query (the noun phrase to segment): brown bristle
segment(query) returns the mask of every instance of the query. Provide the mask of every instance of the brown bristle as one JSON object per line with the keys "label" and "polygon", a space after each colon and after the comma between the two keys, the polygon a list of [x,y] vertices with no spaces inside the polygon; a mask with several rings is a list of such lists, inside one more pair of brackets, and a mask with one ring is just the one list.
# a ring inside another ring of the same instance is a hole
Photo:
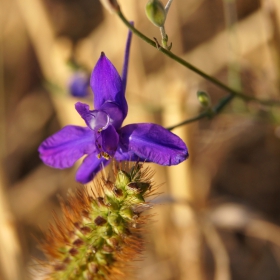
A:
{"label": "brown bristle", "polygon": [[96,274],[98,270],[98,266],[94,263],[89,263],[88,266],[89,272],[93,274]]}
{"label": "brown bristle", "polygon": [[88,218],[89,218],[89,212],[85,210],[82,211],[82,216]]}
{"label": "brown bristle", "polygon": [[103,217],[99,216],[94,220],[94,222],[97,226],[101,226],[105,224],[107,222]]}
{"label": "brown bristle", "polygon": [[78,250],[75,248],[71,248],[69,251],[70,255],[73,256],[77,255],[78,254]]}
{"label": "brown bristle", "polygon": [[63,262],[66,264],[69,264],[71,260],[70,259],[68,256],[67,258],[65,258]]}
{"label": "brown bristle", "polygon": [[105,206],[104,199],[103,197],[97,197],[97,201],[99,206]]}
{"label": "brown bristle", "polygon": [[86,234],[91,232],[92,231],[91,228],[90,228],[86,226],[82,227],[81,226],[80,231],[84,234]]}
{"label": "brown bristle", "polygon": [[117,189],[115,186],[113,189],[113,191],[117,198],[118,197],[122,197],[123,195],[123,191],[121,189]]}
{"label": "brown bristle", "polygon": [[80,239],[76,239],[73,243],[74,246],[79,247],[85,243]]}
{"label": "brown bristle", "polygon": [[103,249],[103,251],[111,253],[109,252],[113,252],[114,249],[111,247],[107,245],[104,245],[102,249]]}
{"label": "brown bristle", "polygon": [[57,271],[62,271],[66,268],[66,264],[62,263],[58,264],[57,263],[54,267],[54,270]]}
{"label": "brown bristle", "polygon": [[74,222],[73,224],[75,228],[79,229],[80,228],[80,224],[78,222]]}
{"label": "brown bristle", "polygon": [[128,265],[143,249],[144,244],[140,234],[145,231],[143,227],[149,219],[149,217],[141,213],[151,207],[145,202],[145,198],[151,195],[153,190],[151,180],[151,171],[141,168],[137,164],[132,166],[130,171],[124,171],[117,167],[114,176],[114,183],[107,178],[97,179],[93,181],[94,187],[90,194],[85,188],[81,188],[74,193],[70,193],[67,203],[61,203],[63,219],[59,220],[55,215],[55,223],[51,225],[42,248],[49,260],[47,264],[48,268],[48,272],[45,279],[74,279],[115,280],[124,279]]}
{"label": "brown bristle", "polygon": [[137,183],[133,182],[130,183],[126,186],[129,186],[127,187],[135,191],[140,192],[141,190],[141,189]]}

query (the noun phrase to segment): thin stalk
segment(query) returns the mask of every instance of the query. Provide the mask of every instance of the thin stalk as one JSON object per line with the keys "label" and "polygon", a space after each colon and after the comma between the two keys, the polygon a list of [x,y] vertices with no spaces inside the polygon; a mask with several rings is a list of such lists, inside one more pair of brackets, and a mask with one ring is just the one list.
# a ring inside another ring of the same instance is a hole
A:
{"label": "thin stalk", "polygon": [[229,104],[231,100],[235,97],[233,94],[231,94],[221,99],[219,103],[215,106],[212,107],[196,116],[179,123],[173,126],[167,128],[168,130],[172,130],[178,127],[191,123],[204,118],[209,117],[207,118],[212,118],[221,112],[224,107],[228,104]]}
{"label": "thin stalk", "polygon": [[221,112],[224,107],[231,102],[231,101],[234,97],[235,96],[231,94],[227,96],[223,98],[222,98],[218,104],[212,108],[214,115],[215,115]]}
{"label": "thin stalk", "polygon": [[165,31],[165,27],[163,25],[161,28],[160,26],[160,31],[162,39],[165,40],[167,39],[167,36]]}
{"label": "thin stalk", "polygon": [[267,105],[270,106],[275,105],[280,106],[280,101],[278,100],[267,100],[259,99],[255,97],[247,95],[226,85],[213,77],[207,74],[193,65],[181,58],[175,55],[175,54],[160,46],[154,41],[149,38],[142,33],[133,26],[130,23],[125,17],[121,11],[120,9],[117,13],[119,17],[123,22],[133,33],[152,46],[157,49],[164,54],[180,64],[196,73],[207,80],[229,93],[233,94],[234,96],[239,97],[245,100],[249,101],[255,101],[263,105]]}
{"label": "thin stalk", "polygon": [[167,14],[171,5],[173,0],[169,0],[165,7],[165,10],[166,14]]}
{"label": "thin stalk", "polygon": [[1,28],[0,31],[0,144],[1,142],[0,149],[0,158],[1,162],[4,159],[6,150],[6,111],[5,102],[6,104],[5,95],[4,72],[4,49],[3,36],[2,38],[3,32],[3,28]]}
{"label": "thin stalk", "polygon": [[238,43],[237,32],[236,28],[238,20],[237,13],[236,0],[223,0],[224,13],[228,40],[228,56],[229,60],[227,68],[228,68],[228,85],[232,88],[242,91],[241,70],[239,60],[237,55],[238,51]]}
{"label": "thin stalk", "polygon": [[178,127],[191,123],[197,121],[206,117],[209,117],[209,112],[207,111],[205,112],[204,112],[192,118],[188,119],[173,126],[168,127],[165,129],[172,130]]}

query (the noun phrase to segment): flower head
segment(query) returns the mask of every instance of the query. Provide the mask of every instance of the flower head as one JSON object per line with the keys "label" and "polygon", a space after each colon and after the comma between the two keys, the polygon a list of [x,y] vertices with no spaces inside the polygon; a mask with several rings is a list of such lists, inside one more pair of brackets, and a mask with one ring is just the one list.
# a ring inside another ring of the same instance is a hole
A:
{"label": "flower head", "polygon": [[40,145],[39,150],[40,156],[44,163],[50,166],[61,169],[70,167],[81,157],[86,154],[87,155],[77,172],[76,177],[77,181],[84,183],[91,181],[94,176],[114,158],[118,161],[128,161],[153,162],[162,165],[175,165],[185,160],[188,156],[188,151],[186,146],[180,138],[171,132],[159,125],[150,123],[144,123],[132,124],[121,127],[128,111],[125,95],[129,54],[131,39],[131,32],[129,32],[126,47],[122,76],[121,78],[114,66],[106,56],[102,53],[91,75],[90,85],[94,93],[94,110],[90,110],[89,105],[80,102],[76,103],[75,107],[77,111],[84,120],[87,126],[83,127],[70,125],[65,127],[54,135],[48,138]]}
{"label": "flower head", "polygon": [[94,191],[89,192],[84,188],[79,188],[78,192],[73,192],[68,195],[67,203],[62,202],[62,218],[56,218],[54,223],[50,226],[48,231],[44,234],[45,238],[40,246],[48,260],[42,262],[44,279],[91,279],[100,280],[125,279],[133,265],[132,261],[140,254],[144,246],[144,240],[142,235],[145,230],[145,225],[151,221],[145,211],[151,208],[150,203],[146,201],[149,196],[156,194],[156,187],[152,182],[153,171],[143,168],[140,164],[134,164],[131,169],[123,170],[116,164],[114,174],[108,178],[97,178],[93,181],[95,186]]}

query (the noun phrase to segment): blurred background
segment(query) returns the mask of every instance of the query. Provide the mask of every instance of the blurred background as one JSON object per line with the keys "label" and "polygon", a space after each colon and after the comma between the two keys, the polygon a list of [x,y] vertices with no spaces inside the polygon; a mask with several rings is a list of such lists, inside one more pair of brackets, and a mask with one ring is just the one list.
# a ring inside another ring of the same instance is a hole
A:
{"label": "blurred background", "polygon": [[[235,99],[222,113],[213,119],[206,119],[172,130],[187,143],[191,157],[179,166],[167,167],[151,165],[156,171],[154,181],[160,186],[159,190],[162,194],[154,200],[154,222],[148,225],[146,249],[142,261],[136,263],[135,274],[131,279],[174,280],[244,280],[280,280],[280,110],[277,106],[265,107],[256,103]],[[75,180],[77,165],[68,170],[58,170],[45,166],[39,159],[37,149],[43,140],[67,124],[85,125],[73,107],[76,101],[88,102],[92,107],[92,96],[90,89],[86,97],[74,97],[71,93],[71,79],[78,74],[87,77],[103,50],[120,72],[122,66],[127,30],[117,16],[111,14],[103,8],[98,0],[2,0],[0,11],[0,232],[0,279],[6,280],[29,279],[39,279],[33,259],[45,258],[38,249],[38,241],[42,238],[41,229],[46,230],[54,212],[60,212],[58,196],[66,198],[68,190],[81,187]],[[257,98],[280,99],[280,0],[173,0],[165,26],[173,52],[229,85]],[[126,94],[130,112],[124,123],[151,122],[168,127],[200,113],[202,109],[196,97],[197,90],[208,91],[214,105],[226,93],[176,63],[135,36],[132,43],[127,90]],[[160,31],[149,22],[145,15],[146,0],[129,1],[119,0],[123,14],[150,38],[156,37],[160,41]]]}

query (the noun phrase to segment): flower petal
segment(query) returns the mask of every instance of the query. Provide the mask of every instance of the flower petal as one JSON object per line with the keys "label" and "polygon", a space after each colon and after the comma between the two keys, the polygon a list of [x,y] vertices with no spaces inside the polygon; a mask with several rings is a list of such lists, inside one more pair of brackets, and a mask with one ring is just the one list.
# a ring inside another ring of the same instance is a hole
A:
{"label": "flower petal", "polygon": [[102,52],[100,57],[91,75],[90,84],[94,94],[94,105],[95,109],[99,109],[107,101],[116,102],[122,111],[124,116],[126,116],[128,108],[124,93],[123,84],[122,86],[122,81],[117,71],[114,66],[106,56],[103,52]]}
{"label": "flower petal", "polygon": [[109,125],[107,129],[103,130],[99,133],[96,133],[96,141],[97,147],[102,157],[102,153],[104,152],[110,156],[111,157],[113,157],[117,149],[119,141],[119,136],[114,127],[115,126]]}
{"label": "flower petal", "polygon": [[85,121],[88,127],[92,129],[93,130],[97,131],[101,129],[103,130],[107,128],[110,124],[114,126],[118,130],[121,126],[124,118],[121,110],[117,104],[113,102],[106,102],[101,106],[99,110],[90,110],[88,104],[80,103],[82,102],[77,102],[75,105],[76,110]]}
{"label": "flower petal", "polygon": [[79,168],[76,174],[76,180],[81,183],[85,184],[91,181],[96,174],[103,168],[107,165],[108,165],[110,161],[103,158],[98,159],[96,153],[92,153],[85,158],[82,164]]}
{"label": "flower petal", "polygon": [[40,157],[45,164],[53,167],[63,169],[72,166],[79,158],[88,153],[92,153],[95,149],[94,139],[94,135],[93,131],[86,127],[82,127],[69,125],[65,127],[55,134],[46,139],[40,146],[38,150],[40,154]]}
{"label": "flower petal", "polygon": [[134,124],[128,125],[120,129],[120,142],[118,150],[115,156],[117,160],[126,160],[129,156],[131,159],[139,157],[140,162],[141,161],[153,162],[162,165],[176,165],[188,158],[188,150],[184,142],[176,135],[164,128],[155,124],[142,123],[138,124]]}
{"label": "flower petal", "polygon": [[111,124],[117,129],[119,129],[120,128],[125,117],[122,112],[120,108],[116,103],[112,102],[105,102],[101,107],[100,109],[108,114],[110,118],[110,124]]}
{"label": "flower petal", "polygon": [[115,152],[117,149],[119,141],[119,136],[114,127],[115,126],[110,125],[107,129],[102,131],[101,133],[102,139],[102,146],[103,150],[109,154],[109,155],[113,156]]}
{"label": "flower petal", "polygon": [[101,110],[89,110],[89,105],[79,102],[78,101],[75,105],[76,110],[85,121],[87,125],[87,126],[93,130],[97,131],[101,129],[105,129],[109,126],[110,119],[108,114]]}
{"label": "flower petal", "polygon": [[122,145],[119,145],[119,146],[114,156],[114,158],[118,161],[133,161],[146,162],[150,162],[151,161],[147,160],[146,159],[135,154],[134,152],[130,151],[125,151],[128,149],[123,149]]}

